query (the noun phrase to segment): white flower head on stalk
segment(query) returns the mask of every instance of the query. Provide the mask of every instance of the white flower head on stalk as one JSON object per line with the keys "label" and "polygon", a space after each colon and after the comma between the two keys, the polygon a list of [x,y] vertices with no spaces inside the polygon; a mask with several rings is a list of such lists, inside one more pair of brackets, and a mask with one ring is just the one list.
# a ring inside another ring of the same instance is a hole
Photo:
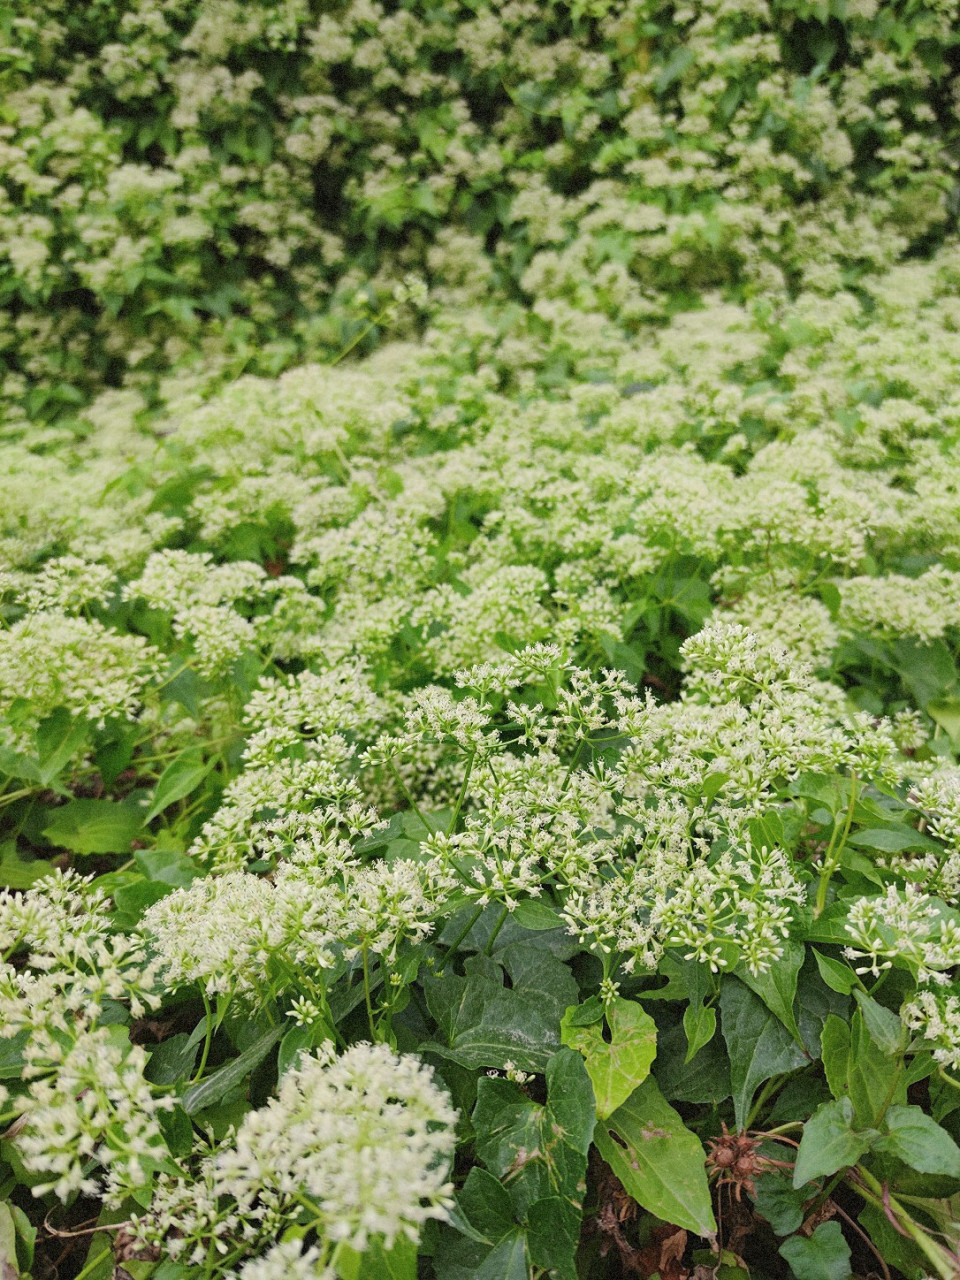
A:
{"label": "white flower head on stalk", "polygon": [[938,902],[912,884],[902,886],[892,885],[881,895],[859,898],[850,905],[844,925],[853,943],[846,949],[846,955],[855,963],[857,973],[877,975],[899,960],[914,971],[920,983],[947,984],[950,980],[950,971],[960,963],[960,928],[950,916],[944,917]]}
{"label": "white flower head on stalk", "polygon": [[169,1154],[158,1120],[161,1112],[173,1108],[173,1098],[156,1098],[143,1076],[148,1056],[142,1047],[129,1045],[119,1028],[105,1027],[82,1033],[64,1048],[65,1037],[36,1032],[25,1050],[25,1076],[32,1081],[22,1105],[26,1123],[16,1137],[16,1145],[27,1170],[47,1177],[33,1188],[35,1196],[51,1191],[65,1202],[77,1193],[101,1196],[107,1204],[115,1206],[148,1183]]}
{"label": "white flower head on stalk", "polygon": [[901,1008],[900,1015],[906,1026],[916,1033],[931,1046],[934,1059],[943,1066],[960,1070],[960,995],[940,989],[926,989],[919,991],[913,999]]}
{"label": "white flower head on stalk", "polygon": [[454,1147],[456,1114],[444,1092],[434,1083],[432,1071],[413,1056],[396,1054],[385,1045],[355,1045],[337,1058],[329,1044],[283,1076],[276,1099],[245,1117],[232,1144],[214,1157],[214,1175],[219,1193],[233,1197],[242,1212],[265,1195],[278,1203],[305,1198],[325,1237],[363,1251],[371,1237],[380,1237],[388,1249],[400,1234],[415,1242],[426,1220],[446,1217],[453,1200],[447,1174]]}

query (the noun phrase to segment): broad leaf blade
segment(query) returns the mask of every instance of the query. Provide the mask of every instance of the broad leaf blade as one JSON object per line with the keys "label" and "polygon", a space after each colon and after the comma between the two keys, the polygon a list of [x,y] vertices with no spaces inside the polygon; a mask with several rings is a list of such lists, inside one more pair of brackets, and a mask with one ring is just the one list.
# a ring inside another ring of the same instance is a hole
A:
{"label": "broad leaf blade", "polygon": [[597,1125],[594,1140],[602,1156],[623,1184],[627,1192],[645,1209],[666,1221],[706,1237],[712,1237],[716,1230],[705,1166],[705,1154],[699,1139],[685,1127],[680,1117],[663,1097],[655,1081],[649,1077],[614,1114]]}

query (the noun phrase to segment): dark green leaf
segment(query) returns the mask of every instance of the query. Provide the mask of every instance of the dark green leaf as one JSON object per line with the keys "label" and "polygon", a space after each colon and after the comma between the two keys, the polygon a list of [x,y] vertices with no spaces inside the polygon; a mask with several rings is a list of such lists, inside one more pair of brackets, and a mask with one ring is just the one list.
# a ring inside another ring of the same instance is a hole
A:
{"label": "dark green leaf", "polygon": [[673,1021],[673,1025],[659,1026],[657,1053],[653,1072],[664,1095],[669,1101],[708,1103],[715,1106],[730,1095],[730,1066],[724,1042],[721,1037],[714,1037],[688,1063],[686,1059],[689,1046],[683,1026]]}
{"label": "dark green leaf", "polygon": [[517,1227],[511,1197],[499,1179],[477,1165],[470,1169],[462,1189],[457,1196],[457,1207],[472,1229],[489,1244],[495,1244]]}
{"label": "dark green leaf", "polygon": [[529,1270],[525,1234],[519,1231],[501,1241],[486,1258],[476,1272],[476,1280],[529,1280]]}
{"label": "dark green leaf", "polygon": [[562,1280],[577,1280],[576,1254],[580,1236],[580,1222],[571,1214],[565,1202],[557,1197],[549,1197],[534,1202],[529,1208],[526,1225],[527,1247],[531,1263]]}
{"label": "dark green leaf", "polygon": [[756,1089],[770,1078],[799,1068],[809,1062],[809,1057],[794,1040],[784,1025],[753,992],[732,976],[724,979],[720,997],[722,1029],[731,1062],[731,1084],[737,1128],[744,1128]]}
{"label": "dark green leaf", "polygon": [[591,1084],[580,1055],[565,1048],[552,1057],[546,1070],[547,1102],[542,1105],[525,1095],[516,1085],[504,1079],[484,1077],[478,1082],[477,1102],[473,1114],[477,1155],[491,1173],[502,1180],[510,1193],[518,1217],[523,1217],[533,1202],[548,1197],[560,1197],[565,1204],[571,1223],[579,1223],[585,1186],[586,1159],[595,1122],[595,1108]]}
{"label": "dark green leaf", "polygon": [[795,1234],[782,1244],[779,1251],[781,1255],[789,1264],[796,1280],[851,1280],[851,1254],[838,1222],[831,1221],[820,1224],[810,1237]]}
{"label": "dark green leaf", "polygon": [[772,964],[766,972],[754,976],[742,963],[735,971],[736,977],[754,992],[784,1025],[796,1041],[800,1043],[800,1035],[793,1009],[799,974],[805,958],[804,948],[801,944],[788,941],[785,946],[783,957]]}
{"label": "dark green leaf", "polygon": [[281,1025],[269,1029],[236,1058],[231,1060],[207,1078],[188,1088],[181,1099],[181,1105],[188,1115],[192,1115],[219,1102],[225,1095],[242,1082],[264,1058],[286,1029]]}
{"label": "dark green leaf", "polygon": [[793,1188],[787,1178],[775,1173],[767,1173],[755,1178],[755,1191],[752,1197],[758,1214],[769,1223],[775,1234],[782,1236],[790,1234],[799,1228],[805,1216],[804,1211],[807,1196],[804,1191]]}
{"label": "dark green leaf", "polygon": [[[467,961],[465,978],[448,973],[441,979],[427,979],[424,984],[428,1006],[438,1025],[446,1043],[424,1042],[420,1050],[438,1053],[468,1068],[504,1068],[508,1060],[526,1071],[543,1072],[551,1055],[560,1047],[558,1000],[545,1004],[535,994],[528,999],[523,991],[503,987],[501,968],[494,960],[479,955]],[[575,985],[566,989],[565,999],[576,995]],[[555,959],[545,952],[545,959]]]}
{"label": "dark green leaf", "polygon": [[197,1053],[197,1042],[191,1043],[191,1037],[185,1033],[180,1033],[165,1040],[150,1049],[150,1055],[144,1075],[152,1083],[159,1086],[169,1086],[187,1080],[192,1073]]}

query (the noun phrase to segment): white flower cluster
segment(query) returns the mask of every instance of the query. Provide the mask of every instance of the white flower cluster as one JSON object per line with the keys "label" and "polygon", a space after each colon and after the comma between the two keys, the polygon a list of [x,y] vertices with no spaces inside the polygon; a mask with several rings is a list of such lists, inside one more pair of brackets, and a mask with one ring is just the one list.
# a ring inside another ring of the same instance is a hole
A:
{"label": "white flower cluster", "polygon": [[306,1273],[307,1262],[319,1272],[339,1242],[361,1251],[374,1236],[389,1248],[400,1234],[415,1242],[427,1220],[445,1217],[452,1202],[449,1168],[454,1148],[456,1113],[426,1067],[413,1056],[396,1054],[386,1046],[360,1043],[337,1057],[329,1045],[304,1058],[281,1079],[276,1098],[245,1117],[235,1136],[206,1158],[204,1175],[198,1183],[168,1177],[160,1182],[149,1216],[139,1220],[138,1230],[146,1240],[160,1243],[169,1256],[197,1265],[206,1260],[209,1236],[221,1250],[224,1226],[240,1225],[250,1253],[298,1215],[319,1237],[318,1248],[299,1259],[293,1245],[271,1249],[257,1265],[248,1263],[242,1275],[273,1276],[281,1258],[294,1262],[294,1274]]}
{"label": "white flower cluster", "polygon": [[27,1046],[25,1076],[30,1082],[24,1108],[25,1123],[16,1135],[16,1146],[27,1170],[46,1176],[34,1185],[35,1196],[50,1191],[66,1202],[77,1193],[100,1196],[107,1204],[115,1207],[150,1183],[155,1172],[170,1161],[159,1121],[159,1114],[175,1105],[170,1097],[157,1097],[142,1075],[148,1059],[144,1049],[130,1044],[124,1028],[103,1027],[65,1039],[53,1033],[34,1034]]}
{"label": "white flower cluster", "polygon": [[849,908],[845,926],[854,943],[846,952],[857,966],[857,972],[878,975],[882,970],[890,967],[894,959],[906,962],[915,972],[919,983],[947,984],[951,979],[951,973],[960,963],[960,924],[950,916],[944,918],[939,903],[908,882],[903,888],[892,886],[882,896],[857,899]]}

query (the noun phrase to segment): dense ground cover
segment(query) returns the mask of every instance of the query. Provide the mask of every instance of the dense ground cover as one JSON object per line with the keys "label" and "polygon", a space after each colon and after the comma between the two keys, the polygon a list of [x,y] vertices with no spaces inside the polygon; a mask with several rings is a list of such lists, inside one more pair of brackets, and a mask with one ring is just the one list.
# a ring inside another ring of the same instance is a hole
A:
{"label": "dense ground cover", "polygon": [[[8,407],[0,481],[0,1188],[0,1271],[40,1277],[422,1280],[837,1280],[960,1275],[960,255],[955,224],[956,6],[903,4],[490,7],[237,5],[182,3],[37,7],[12,19],[5,115]],[[277,369],[307,351],[325,358],[270,377],[238,371]]]}

